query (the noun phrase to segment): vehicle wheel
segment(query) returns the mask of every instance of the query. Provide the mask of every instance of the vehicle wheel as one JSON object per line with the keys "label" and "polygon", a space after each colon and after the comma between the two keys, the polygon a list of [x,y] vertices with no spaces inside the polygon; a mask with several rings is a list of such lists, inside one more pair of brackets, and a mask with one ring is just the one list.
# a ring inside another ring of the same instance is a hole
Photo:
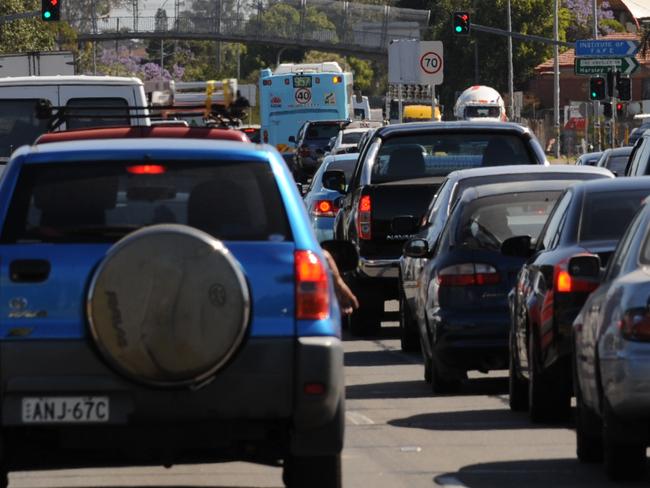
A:
{"label": "vehicle wheel", "polygon": [[91,335],[99,351],[112,367],[129,379],[156,387],[190,386],[204,382],[218,372],[237,351],[244,339],[250,320],[250,298],[246,279],[240,265],[221,242],[204,232],[188,226],[170,224],[149,226],[132,233],[119,241],[111,248],[93,276],[88,295],[88,318]]}
{"label": "vehicle wheel", "polygon": [[608,405],[605,405],[603,423],[603,453],[606,473],[609,478],[614,481],[632,481],[641,479],[645,475],[646,465],[646,447],[644,443],[632,443],[621,442],[620,437],[620,431],[617,427],[618,419],[616,419]]}
{"label": "vehicle wheel", "polygon": [[457,379],[451,379],[443,377],[441,373],[437,367],[435,358],[433,357],[429,363],[432,394],[448,394],[457,392],[460,388],[461,381]]}
{"label": "vehicle wheel", "polygon": [[400,308],[399,319],[400,317],[400,336],[401,350],[404,352],[417,352],[420,348],[420,341],[419,334],[417,327],[413,318],[408,304],[406,300],[403,296],[400,296],[399,304]]}
{"label": "vehicle wheel", "polygon": [[599,417],[583,403],[576,391],[577,402],[576,417],[576,434],[577,454],[578,460],[582,463],[601,463],[603,460],[603,450],[602,423]]}
{"label": "vehicle wheel", "polygon": [[513,345],[511,340],[510,344],[509,363],[509,406],[512,411],[526,411],[528,408],[528,388],[527,381],[519,377],[516,371],[514,355],[512,349]]}
{"label": "vehicle wheel", "polygon": [[336,453],[336,455],[303,457],[299,456],[289,456],[285,461],[283,472],[283,480],[287,488],[342,488],[341,455]]}
{"label": "vehicle wheel", "polygon": [[565,385],[565,379],[554,377],[548,374],[541,374],[538,370],[538,366],[540,362],[534,342],[532,332],[529,338],[529,355],[528,360],[529,366],[528,399],[529,416],[531,421],[535,423],[561,421],[565,421],[569,419],[571,411],[570,406],[571,395]]}
{"label": "vehicle wheel", "polygon": [[383,301],[377,303],[369,302],[369,300],[364,301],[362,297],[360,301],[360,307],[351,314],[349,322],[349,329],[352,335],[362,337],[372,335],[377,333],[381,326],[381,320],[383,313]]}

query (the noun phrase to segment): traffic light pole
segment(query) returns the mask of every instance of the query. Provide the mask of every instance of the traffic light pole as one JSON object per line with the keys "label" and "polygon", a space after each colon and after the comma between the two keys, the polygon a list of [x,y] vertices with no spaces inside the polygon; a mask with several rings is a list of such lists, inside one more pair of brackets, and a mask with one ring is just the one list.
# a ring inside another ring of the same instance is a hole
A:
{"label": "traffic light pole", "polygon": [[[593,102],[593,114],[592,114],[594,122],[594,133],[595,151],[601,151],[602,144],[601,143],[600,125],[599,106],[599,101],[595,100]],[[593,29],[593,38],[598,40],[598,27],[597,4],[597,0],[592,0],[592,7]]]}
{"label": "traffic light pole", "polygon": [[0,24],[17,20],[29,18],[35,18],[40,17],[41,13],[40,11],[34,11],[30,12],[27,12],[11,14],[3,16],[0,16]]}

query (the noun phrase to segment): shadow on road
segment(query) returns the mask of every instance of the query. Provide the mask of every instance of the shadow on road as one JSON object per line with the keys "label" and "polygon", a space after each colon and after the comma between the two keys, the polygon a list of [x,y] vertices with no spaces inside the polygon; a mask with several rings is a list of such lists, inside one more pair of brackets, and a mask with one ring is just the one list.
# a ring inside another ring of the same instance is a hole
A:
{"label": "shadow on road", "polygon": [[387,422],[392,426],[444,431],[501,430],[545,428],[549,428],[549,424],[539,425],[531,424],[526,413],[515,413],[505,409],[494,409],[492,410],[475,410],[442,412],[421,414],[394,420]]}
{"label": "shadow on road", "polygon": [[346,399],[378,399],[411,398],[422,398],[431,396],[430,390],[424,381],[401,381],[397,382],[391,382],[351,385],[346,387]]}
{"label": "shadow on road", "polygon": [[391,350],[377,350],[373,351],[360,351],[346,352],[344,356],[344,366],[386,366],[404,364],[412,364],[417,362],[421,362],[419,355],[413,355]]}
{"label": "shadow on road", "polygon": [[470,465],[462,468],[457,472],[444,474],[435,478],[436,484],[442,486],[458,486],[459,482],[469,488],[516,488],[523,487],[530,488],[587,487],[591,488],[606,487],[629,487],[646,486],[650,478],[650,472],[646,476],[645,481],[634,483],[614,483],[608,481],[601,465],[582,465],[575,459],[548,459],[546,460],[529,460],[486,463]]}
{"label": "shadow on road", "polygon": [[384,324],[376,333],[369,335],[361,337],[352,335],[349,328],[343,329],[343,341],[381,340],[390,339],[395,339],[399,338],[399,326],[389,325]]}

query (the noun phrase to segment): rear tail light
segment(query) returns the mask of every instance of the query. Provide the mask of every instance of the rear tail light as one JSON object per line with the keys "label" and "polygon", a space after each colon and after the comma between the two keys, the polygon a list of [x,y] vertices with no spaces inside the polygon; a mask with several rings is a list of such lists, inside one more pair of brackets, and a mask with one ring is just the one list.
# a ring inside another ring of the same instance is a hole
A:
{"label": "rear tail light", "polygon": [[628,340],[643,341],[645,342],[650,341],[650,311],[646,308],[630,309],[624,314],[623,319],[619,322],[619,326],[622,336]]}
{"label": "rear tail light", "polygon": [[323,263],[317,255],[310,251],[304,250],[299,250],[294,252],[296,283],[296,319],[313,320],[321,320],[329,317],[329,308],[330,304],[328,280],[328,275],[325,267]]}
{"label": "rear tail light", "polygon": [[317,216],[331,217],[335,217],[339,209],[335,202],[328,200],[318,200],[315,201],[311,210],[312,215]]}
{"label": "rear tail light", "polygon": [[166,168],[162,165],[157,165],[146,164],[142,165],[135,165],[126,167],[128,173],[138,175],[152,175],[163,174],[166,172]]}
{"label": "rear tail light", "polygon": [[271,86],[272,84],[272,80],[268,79],[264,80],[263,81],[263,85],[266,86]]}
{"label": "rear tail light", "polygon": [[367,240],[371,240],[371,222],[372,204],[370,195],[363,195],[359,201],[357,212],[358,212],[357,219],[357,231],[359,239]]}
{"label": "rear tail light", "polygon": [[566,268],[568,261],[564,261],[554,267],[554,273],[555,291],[559,293],[585,292],[590,293],[598,287],[598,283],[580,279],[571,276]]}
{"label": "rear tail light", "polygon": [[300,156],[305,157],[311,156],[310,155],[310,149],[307,147],[301,147],[299,150],[299,152]]}
{"label": "rear tail light", "polygon": [[334,76],[332,79],[332,80],[334,84],[338,84],[342,82],[342,77],[340,76]]}
{"label": "rear tail light", "polygon": [[438,272],[437,281],[439,286],[460,286],[483,285],[491,285],[499,283],[500,277],[495,267],[488,264],[476,263],[462,263],[444,268]]}
{"label": "rear tail light", "polygon": [[264,143],[268,143],[269,139],[268,132],[269,131],[265,130],[263,132],[263,141]]}

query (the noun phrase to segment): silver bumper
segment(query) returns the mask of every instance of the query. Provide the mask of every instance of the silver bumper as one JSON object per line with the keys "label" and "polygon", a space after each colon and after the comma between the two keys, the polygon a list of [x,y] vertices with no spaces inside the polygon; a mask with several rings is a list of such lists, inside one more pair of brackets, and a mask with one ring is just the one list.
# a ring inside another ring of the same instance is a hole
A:
{"label": "silver bumper", "polygon": [[359,261],[359,268],[361,273],[367,277],[374,278],[398,278],[399,272],[399,259],[367,259],[361,257]]}
{"label": "silver bumper", "polygon": [[618,351],[614,354],[605,352],[600,358],[600,368],[603,391],[609,403],[616,414],[622,416],[640,416],[646,418],[650,418],[650,343],[620,341]]}

